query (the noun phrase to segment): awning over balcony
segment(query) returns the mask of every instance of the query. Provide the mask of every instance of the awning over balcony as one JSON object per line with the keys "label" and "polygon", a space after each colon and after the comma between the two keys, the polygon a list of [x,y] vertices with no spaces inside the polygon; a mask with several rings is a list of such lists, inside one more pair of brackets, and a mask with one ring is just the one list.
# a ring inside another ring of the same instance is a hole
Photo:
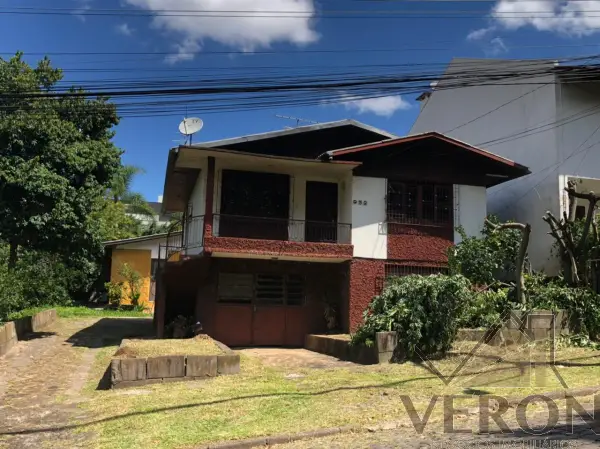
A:
{"label": "awning over balcony", "polygon": [[185,210],[188,199],[192,192],[200,172],[208,157],[215,157],[222,161],[227,161],[228,168],[251,171],[272,172],[290,171],[289,172],[309,170],[313,175],[339,175],[350,172],[361,164],[360,162],[348,161],[327,161],[249,153],[224,149],[195,146],[181,146],[170,151],[165,184],[163,204],[166,212],[180,212]]}

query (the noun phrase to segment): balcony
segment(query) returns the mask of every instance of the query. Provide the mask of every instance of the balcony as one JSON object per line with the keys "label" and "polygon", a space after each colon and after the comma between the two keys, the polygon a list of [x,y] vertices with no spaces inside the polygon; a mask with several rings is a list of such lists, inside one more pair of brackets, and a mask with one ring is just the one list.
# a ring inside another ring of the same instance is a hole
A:
{"label": "balcony", "polygon": [[339,244],[351,244],[351,224],[319,222],[302,220],[239,216],[233,215],[214,215],[213,233],[214,237],[226,237],[250,239],[301,242]]}
{"label": "balcony", "polygon": [[351,224],[319,222],[301,220],[229,215],[217,215],[213,216],[212,237],[205,237],[205,251],[209,252],[218,257],[270,258],[280,260],[303,260],[327,262],[337,262],[352,259],[353,249],[351,242]]}

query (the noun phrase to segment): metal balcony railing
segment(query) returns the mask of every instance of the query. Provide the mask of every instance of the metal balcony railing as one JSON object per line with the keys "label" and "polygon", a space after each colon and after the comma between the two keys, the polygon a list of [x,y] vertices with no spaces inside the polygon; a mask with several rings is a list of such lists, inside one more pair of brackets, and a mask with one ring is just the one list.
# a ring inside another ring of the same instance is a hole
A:
{"label": "metal balcony railing", "polygon": [[192,216],[184,220],[183,230],[183,245],[184,249],[189,249],[198,248],[203,246],[204,232],[204,216]]}
{"label": "metal balcony railing", "polygon": [[304,242],[351,244],[351,224],[311,221],[288,219],[215,214],[214,216],[213,233],[216,237],[226,237]]}

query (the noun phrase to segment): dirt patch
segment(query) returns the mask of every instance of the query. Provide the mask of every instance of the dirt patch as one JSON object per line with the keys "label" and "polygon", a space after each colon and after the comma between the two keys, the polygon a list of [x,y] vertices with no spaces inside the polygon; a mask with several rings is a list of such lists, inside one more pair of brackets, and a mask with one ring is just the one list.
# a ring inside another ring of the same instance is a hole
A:
{"label": "dirt patch", "polygon": [[[134,334],[140,329],[146,332],[148,324],[142,321],[121,320],[114,318],[93,319],[60,319],[45,329],[44,337],[21,342],[8,354],[0,360],[0,447],[4,444],[8,447],[17,449],[50,447],[57,448],[73,448],[85,446],[95,435],[90,432],[75,432],[70,429],[72,425],[91,418],[79,405],[89,400],[82,392],[86,383],[97,351],[122,335]],[[112,329],[114,333],[107,333],[106,329]]]}
{"label": "dirt patch", "polygon": [[346,361],[342,361],[336,358],[301,348],[296,349],[282,348],[250,348],[243,349],[237,352],[258,358],[264,365],[276,367],[286,370],[297,370],[305,368],[318,369],[334,368],[339,367],[354,367],[361,366],[354,363]]}
{"label": "dirt patch", "polygon": [[164,339],[160,340],[156,339],[135,340],[129,339],[123,341],[121,346],[114,355],[117,358],[142,358],[177,355],[222,355],[224,352],[213,339],[205,335],[201,335],[190,339]]}

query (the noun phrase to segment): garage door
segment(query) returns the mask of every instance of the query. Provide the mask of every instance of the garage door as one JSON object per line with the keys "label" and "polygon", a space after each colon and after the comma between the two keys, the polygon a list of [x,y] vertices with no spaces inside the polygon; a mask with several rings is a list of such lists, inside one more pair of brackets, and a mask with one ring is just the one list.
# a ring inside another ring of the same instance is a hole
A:
{"label": "garage door", "polygon": [[220,273],[218,289],[219,294],[215,320],[215,338],[230,346],[302,346],[308,329],[304,287],[304,279],[297,275],[230,273]]}

